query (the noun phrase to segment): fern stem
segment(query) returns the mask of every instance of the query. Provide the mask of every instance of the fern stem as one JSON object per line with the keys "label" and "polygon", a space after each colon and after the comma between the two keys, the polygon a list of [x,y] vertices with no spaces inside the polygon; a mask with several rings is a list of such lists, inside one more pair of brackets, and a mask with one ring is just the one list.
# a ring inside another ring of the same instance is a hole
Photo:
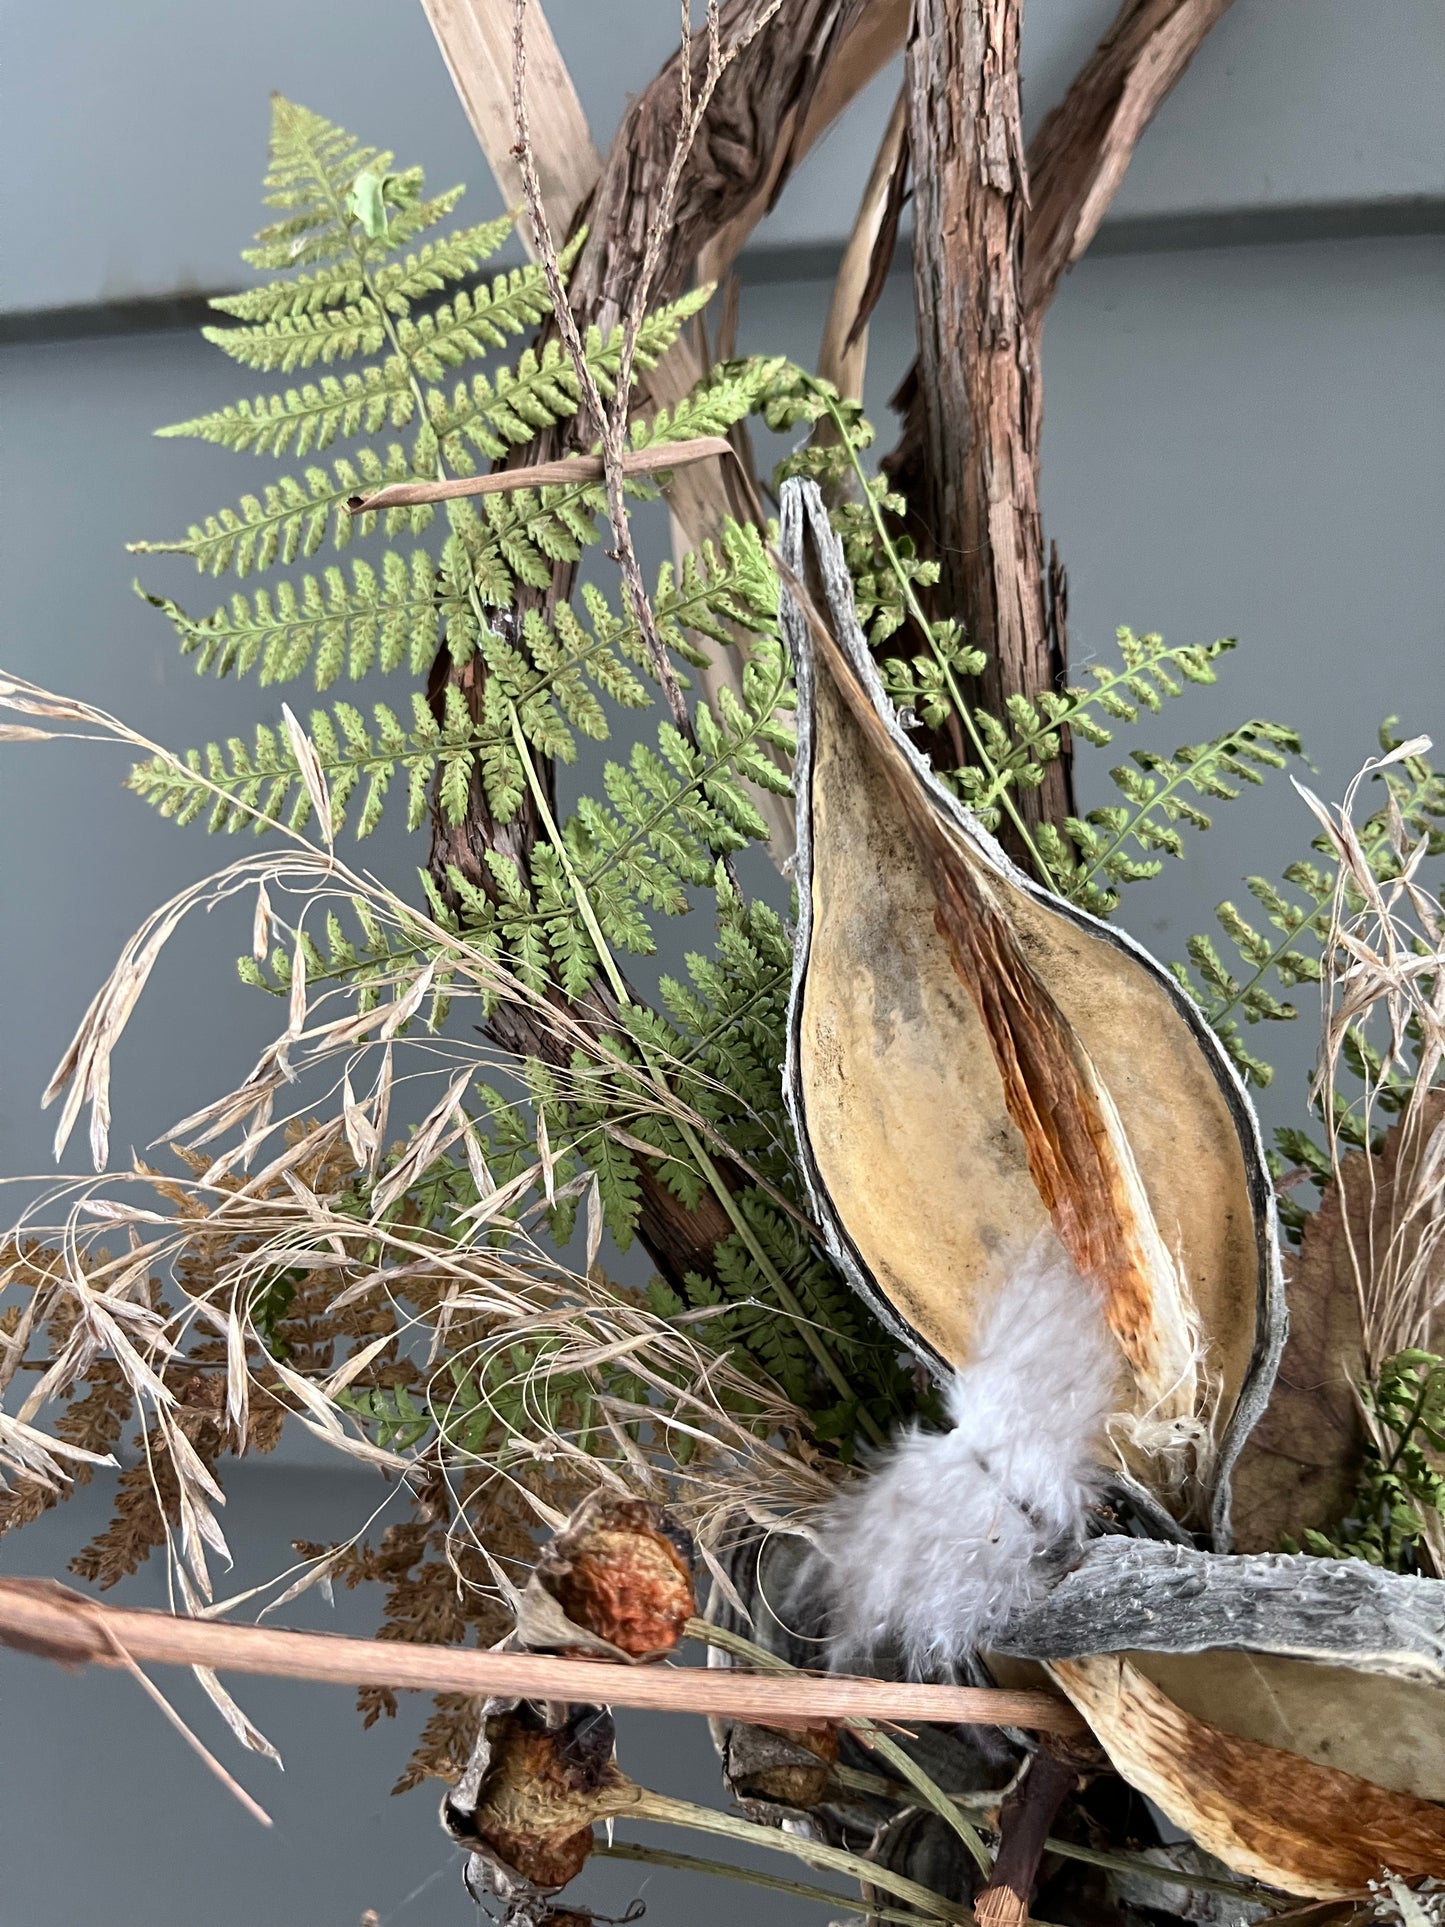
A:
{"label": "fern stem", "polygon": [[[882,1446],[885,1437],[862,1403],[801,1303],[771,1261],[706,1147],[689,1121],[674,1114],[674,1121],[692,1158],[781,1307],[797,1323],[801,1337],[832,1387],[844,1399],[858,1405],[859,1425],[874,1445]],[[629,1008],[633,1001],[600,927],[586,889],[571,860],[537,774],[515,707],[510,708],[513,735],[544,830],[557,853],[610,987],[620,1007]],[[639,1039],[639,1051],[655,1089],[664,1100],[672,1095],[653,1051]]]}
{"label": "fern stem", "polygon": [[523,767],[538,815],[571,887],[583,922],[614,996],[621,1007],[628,1007],[632,1001],[596,917],[587,889],[577,872],[554,817],[530,752],[517,707],[508,699],[508,715],[514,745]]}
{"label": "fern stem", "polygon": [[[989,755],[974,718],[971,706],[965,699],[944,652],[939,648],[934,632],[900,560],[852,440],[832,395],[819,382],[809,381],[827,409],[856,474],[872,520],[909,612],[924,634],[938,664],[957,714],[962,720],[991,789],[999,785],[999,774]],[[1057,884],[1015,802],[1009,785],[999,789],[999,799],[1030,857],[1041,881],[1057,894]]]}

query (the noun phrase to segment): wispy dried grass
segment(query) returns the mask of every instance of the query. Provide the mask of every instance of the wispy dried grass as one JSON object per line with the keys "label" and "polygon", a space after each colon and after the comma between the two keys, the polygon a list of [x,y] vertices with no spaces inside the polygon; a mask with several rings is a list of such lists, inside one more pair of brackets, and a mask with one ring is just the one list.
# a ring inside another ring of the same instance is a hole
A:
{"label": "wispy dried grass", "polygon": [[[1438,1108],[1445,1054],[1445,912],[1420,875],[1431,844],[1427,832],[1412,835],[1394,787],[1389,788],[1378,847],[1367,849],[1356,821],[1359,792],[1365,780],[1399,768],[1431,747],[1422,736],[1366,763],[1334,810],[1297,784],[1327,838],[1338,865],[1322,965],[1322,1047],[1311,1093],[1325,1121],[1331,1169],[1343,1195],[1358,1167],[1369,1190],[1359,1211],[1344,1210],[1343,1223],[1360,1302],[1368,1374],[1375,1376],[1386,1359],[1405,1349],[1427,1346],[1445,1303],[1445,1119]],[[1380,1196],[1377,1160],[1346,1162],[1352,1143],[1373,1143],[1387,1122],[1398,1136],[1397,1174],[1387,1200]]]}
{"label": "wispy dried grass", "polygon": [[[90,1006],[45,1095],[62,1105],[54,1143],[59,1158],[87,1106],[93,1175],[59,1183],[14,1226],[0,1278],[0,1397],[23,1369],[34,1378],[17,1410],[0,1410],[1,1525],[20,1523],[104,1463],[134,1414],[139,1457],[123,1471],[117,1516],[76,1567],[106,1585],[161,1548],[178,1609],[208,1615],[240,1603],[216,1600],[214,1562],[229,1563],[218,1460],[275,1446],[285,1420],[406,1489],[412,1513],[369,1552],[361,1539],[309,1549],[303,1566],[268,1589],[286,1600],[310,1584],[383,1578],[398,1634],[453,1637],[504,1630],[511,1587],[539,1528],[554,1527],[592,1486],[665,1500],[697,1531],[706,1557],[726,1521],[745,1514],[765,1530],[816,1505],[837,1477],[811,1452],[808,1421],[760,1372],[713,1343],[710,1311],[663,1318],[598,1268],[603,1221],[594,1178],[558,1181],[543,1107],[530,1115],[536,1157],[504,1182],[495,1181],[466,1094],[476,1079],[517,1067],[479,1035],[483,1018],[510,1001],[542,1020],[570,1068],[553,1074],[562,1097],[608,1095],[609,1128],[639,1148],[626,1123],[661,1111],[712,1141],[712,1128],[671,1090],[665,1058],[641,1069],[565,1007],[533,991],[471,943],[297,832],[260,818],[281,839],[189,886],[143,921]],[[253,893],[253,953],[292,955],[281,1025],[244,1080],[172,1127],[158,1165],[108,1172],[111,1059],[164,948],[189,915]],[[146,756],[168,754],[102,711],[11,678],[0,683],[0,706],[29,719],[8,735],[115,742]],[[361,904],[384,939],[381,962],[364,976],[317,981],[301,932]],[[584,1217],[585,1260],[572,1269],[540,1240],[539,1214],[572,1193]],[[470,1181],[461,1199],[419,1213],[412,1193],[444,1157]],[[206,1685],[239,1736],[266,1746],[215,1681]],[[331,817],[318,765],[312,802],[324,833]],[[403,1113],[420,1119],[401,1142],[393,1118]]]}

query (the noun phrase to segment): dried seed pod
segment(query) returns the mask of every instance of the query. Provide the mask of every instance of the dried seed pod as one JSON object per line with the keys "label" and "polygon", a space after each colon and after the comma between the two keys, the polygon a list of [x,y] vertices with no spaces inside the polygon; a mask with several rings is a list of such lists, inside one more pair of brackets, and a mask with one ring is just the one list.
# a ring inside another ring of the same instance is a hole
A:
{"label": "dried seed pod", "polygon": [[1379,1571],[1356,1562],[1278,1555],[1229,1557],[1122,1539],[1098,1540],[1052,1594],[1009,1628],[1007,1652],[1043,1660],[1089,1721],[1118,1771],[1228,1867],[1305,1897],[1333,1897],[1355,1891],[1384,1867],[1413,1875],[1445,1873],[1445,1748],[1445,1583]]}
{"label": "dried seed pod", "polygon": [[1052,1663],[1050,1672],[1083,1712],[1118,1770],[1200,1845],[1232,1869],[1300,1897],[1328,1899],[1359,1894],[1387,1868],[1406,1879],[1445,1876],[1445,1808],[1280,1748],[1241,1738],[1190,1714],[1124,1656],[1116,1654]]}
{"label": "dried seed pod", "polygon": [[610,1714],[602,1707],[569,1707],[562,1725],[553,1725],[528,1702],[492,1701],[484,1711],[481,1733],[465,1774],[442,1802],[443,1825],[474,1857],[471,1887],[511,1901],[556,1892],[577,1876],[591,1852],[593,1826],[630,1806],[637,1790],[613,1762],[614,1733]]}
{"label": "dried seed pod", "polygon": [[1228,1541],[1228,1468],[1268,1394],[1284,1326],[1271,1190],[1254,1112],[1220,1044],[1171,975],[1126,935],[1031,883],[931,772],[899,728],[857,624],[841,550],[813,485],[788,483],[783,502],[784,626],[798,666],[800,916],[786,1080],[804,1171],[832,1253],[860,1292],[916,1351],[932,1362],[964,1367],[992,1297],[1050,1230],[1097,1297],[1119,1347],[1127,1381],[1112,1431],[1136,1501],[1166,1533],[1171,1519]]}
{"label": "dried seed pod", "polygon": [[635,1660],[657,1659],[674,1650],[695,1610],[692,1540],[662,1506],[597,1491],[582,1502],[564,1528],[546,1548],[529,1582],[518,1627],[525,1644],[556,1649],[580,1646]]}
{"label": "dried seed pod", "polygon": [[802,1729],[781,1730],[735,1723],[728,1730],[723,1755],[723,1774],[729,1789],[745,1806],[780,1807],[805,1811],[821,1803],[830,1785],[839,1751],[837,1728],[828,1724]]}

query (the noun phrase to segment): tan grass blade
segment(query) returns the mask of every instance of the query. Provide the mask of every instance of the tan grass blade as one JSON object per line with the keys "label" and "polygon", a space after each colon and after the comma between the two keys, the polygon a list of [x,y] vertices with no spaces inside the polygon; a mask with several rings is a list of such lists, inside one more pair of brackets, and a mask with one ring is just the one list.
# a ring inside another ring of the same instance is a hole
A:
{"label": "tan grass blade", "polygon": [[817,374],[833,383],[843,397],[861,401],[868,348],[868,309],[879,293],[879,252],[891,255],[898,219],[899,186],[908,128],[906,91],[900,91],[874,162],[835,280],[819,352]]}
{"label": "tan grass blade", "polygon": [[[512,0],[423,0],[423,5],[458,94],[507,206],[515,208],[523,202],[521,172],[515,155],[512,110]],[[568,236],[602,169],[579,98],[538,0],[529,0],[527,36],[527,82],[534,118],[532,141],[547,214],[555,231]],[[528,223],[517,228],[530,253],[533,247]]]}

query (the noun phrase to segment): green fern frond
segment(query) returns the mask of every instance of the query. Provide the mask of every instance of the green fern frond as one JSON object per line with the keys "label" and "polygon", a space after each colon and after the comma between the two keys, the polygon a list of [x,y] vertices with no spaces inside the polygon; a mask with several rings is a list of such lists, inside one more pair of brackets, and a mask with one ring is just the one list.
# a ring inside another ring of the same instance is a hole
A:
{"label": "green fern frond", "polygon": [[[373,285],[388,306],[394,298],[408,304],[476,272],[503,244],[515,225],[508,214],[428,243],[417,253],[379,268],[373,278]],[[311,275],[271,282],[261,287],[210,299],[212,309],[242,321],[263,322],[357,303],[366,292],[366,279],[354,257]]]}
{"label": "green fern frond", "polygon": [[1298,736],[1285,726],[1254,719],[1205,744],[1183,747],[1168,757],[1146,750],[1133,750],[1130,762],[1111,769],[1110,776],[1124,803],[1091,810],[1085,819],[1070,818],[1067,827],[1078,852],[1078,869],[1068,893],[1077,900],[1116,900],[1118,885],[1157,875],[1163,864],[1156,851],[1181,860],[1186,851],[1180,825],[1207,831],[1213,822],[1202,802],[1236,800],[1243,785],[1259,786],[1263,770],[1284,768],[1290,756],[1301,754]]}
{"label": "green fern frond", "polygon": [[[1326,838],[1317,837],[1312,847],[1327,865],[1307,859],[1292,862],[1282,873],[1282,887],[1256,875],[1245,884],[1275,935],[1261,929],[1229,901],[1216,909],[1217,925],[1239,961],[1226,965],[1212,936],[1196,935],[1186,945],[1190,965],[1175,968],[1228,1048],[1245,1080],[1262,1087],[1273,1079],[1270,1065],[1244,1047],[1240,1025],[1294,1020],[1295,1004],[1275,993],[1320,981],[1322,948],[1327,940],[1337,876],[1337,854]],[[1371,869],[1383,883],[1399,873],[1398,835],[1425,842],[1429,854],[1445,854],[1445,778],[1421,755],[1377,774],[1390,799],[1359,826],[1357,839]],[[1351,1036],[1346,1045],[1345,1064],[1374,1085],[1377,1070],[1362,1060],[1363,1041]],[[1379,1107],[1387,1112],[1397,1105],[1405,1085],[1398,1076],[1378,1092]],[[1391,718],[1381,727],[1381,745],[1387,751],[1398,747]],[[1294,1133],[1285,1155],[1295,1164],[1303,1163],[1301,1135]],[[1337,1123],[1347,1141],[1359,1123],[1346,1109]]]}
{"label": "green fern frond", "polygon": [[146,599],[168,617],[180,638],[182,654],[195,655],[198,674],[245,675],[255,668],[263,684],[294,680],[314,661],[315,687],[324,691],[344,672],[355,681],[375,667],[390,671],[406,663],[415,675],[425,670],[436,653],[446,601],[438,592],[436,567],[428,553],[418,548],[407,558],[394,549],[383,554],[379,574],[366,560],[352,559],[350,585],[339,567],[277,584],[273,593],[259,587],[250,597],[239,592],[205,618],[193,619],[171,599],[147,594]]}
{"label": "green fern frond", "polygon": [[[388,307],[399,313],[409,312],[411,304],[471,276],[502,247],[515,226],[512,214],[505,214],[490,221],[466,227],[426,244],[418,251],[380,267],[372,280],[377,293]],[[512,291],[512,276],[505,276],[493,281],[490,300],[503,302]],[[576,246],[573,242],[560,258],[565,269],[575,257]],[[394,225],[390,236],[393,246],[397,243]],[[513,272],[526,277],[532,271],[524,269]]]}
{"label": "green fern frond", "polygon": [[[351,217],[348,204],[356,179],[366,171],[384,177],[393,156],[358,143],[342,129],[279,95],[272,95],[271,159],[264,184],[266,205],[284,211],[282,218],[259,231],[255,246],[242,254],[251,265],[268,269],[284,269],[341,258],[349,249]],[[418,178],[393,186],[393,205],[417,198]]]}
{"label": "green fern frond", "polygon": [[372,492],[390,483],[417,479],[403,448],[394,444],[382,455],[363,449],[350,459],[336,459],[329,470],[318,466],[307,469],[302,480],[286,476],[264,486],[261,496],[244,495],[234,509],[226,508],[189,528],[185,537],[166,541],[143,541],[129,544],[131,553],[187,555],[194,560],[199,571],[216,575],[231,572],[243,577],[317,553],[330,531],[334,548],[345,549],[354,537],[368,535],[380,519],[388,534],[422,532],[434,517],[430,504],[389,510],[379,517],[373,514],[353,516],[344,507],[350,496]]}
{"label": "green fern frond", "polygon": [[[331,711],[312,710],[307,726],[330,796],[333,825],[341,830],[352,794],[364,783],[364,798],[355,829],[358,838],[368,835],[379,822],[389,785],[399,769],[407,776],[407,827],[415,830],[426,817],[429,786],[439,777],[443,813],[456,822],[465,808],[465,786],[484,738],[472,723],[459,692],[448,688],[446,715],[438,724],[420,691],[413,692],[410,730],[386,704],[374,704],[372,728],[354,706],[338,702]],[[153,758],[134,767],[127,785],[169,817],[186,824],[208,813],[208,830],[265,829],[265,819],[285,822],[293,831],[303,828],[311,816],[311,798],[294,750],[284,734],[258,723],[252,747],[238,737],[185,752],[182,768],[164,758]]]}
{"label": "green fern frond", "polygon": [[384,322],[371,303],[288,314],[253,326],[203,328],[203,337],[246,366],[258,371],[290,373],[320,361],[327,363],[376,352],[385,338]]}
{"label": "green fern frond", "polygon": [[[132,543],[131,553],[188,555],[204,573],[245,575],[316,553],[329,534],[338,550],[372,529],[375,517],[353,517],[344,506],[350,496],[433,473],[438,454],[459,474],[473,471],[468,442],[490,459],[576,413],[577,381],[563,350],[553,342],[539,356],[527,350],[514,370],[490,380],[481,373],[449,403],[427,390],[428,413],[410,452],[393,443],[382,455],[365,447],[325,468],[309,468],[301,480],[286,476],[190,528],[184,538]],[[402,384],[383,371],[240,405],[175,430],[202,433],[235,447],[268,450],[297,436],[299,446],[321,445],[346,428],[411,422],[415,412],[410,376]],[[482,516],[500,535],[509,535],[539,509],[547,525],[570,503],[593,505],[571,532],[571,543],[593,539],[592,511],[605,503],[605,493],[596,486],[486,497]],[[673,342],[698,300],[691,294],[657,314],[642,332],[659,355]],[[518,579],[536,582],[541,564],[577,549],[549,549],[541,535],[529,534],[523,541]],[[385,512],[386,533],[421,532],[434,518],[430,505]],[[620,329],[598,351],[597,372],[615,372],[621,349]],[[510,601],[509,589],[489,599]],[[500,556],[510,561],[504,540]]]}
{"label": "green fern frond", "polygon": [[339,377],[325,376],[298,389],[228,405],[219,410],[155,431],[162,438],[193,437],[243,452],[280,456],[289,450],[298,457],[327,447],[338,435],[373,434],[388,426],[399,431],[410,423],[415,412],[415,399],[409,387],[388,379],[387,369],[373,366]]}
{"label": "green fern frond", "polygon": [[[490,460],[499,459],[512,446],[525,444],[542,430],[571,417],[580,405],[580,389],[569,355],[561,343],[551,339],[539,351],[526,350],[513,369],[504,369],[491,376],[480,372],[455,387],[449,398],[434,387],[426,392],[427,419],[442,458],[460,473],[471,473],[473,450]],[[694,290],[646,318],[638,333],[637,364],[650,369],[673,344],[686,321],[705,303],[711,289]],[[593,328],[585,344],[588,364],[602,394],[610,394],[620,364],[623,335],[619,327],[604,338]],[[674,434],[672,440],[718,432],[710,426],[697,425]]]}

